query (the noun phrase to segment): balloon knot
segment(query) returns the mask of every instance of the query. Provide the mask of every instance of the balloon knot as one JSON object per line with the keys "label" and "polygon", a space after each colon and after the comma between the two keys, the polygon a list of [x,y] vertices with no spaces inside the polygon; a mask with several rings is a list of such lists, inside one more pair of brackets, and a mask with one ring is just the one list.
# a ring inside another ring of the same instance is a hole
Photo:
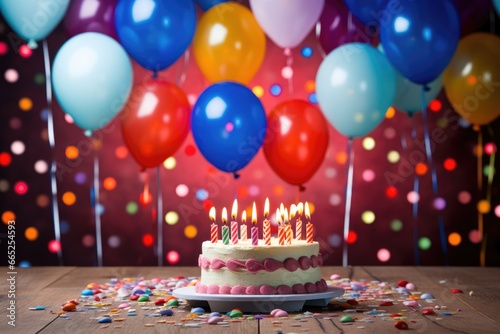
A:
{"label": "balloon knot", "polygon": [[152,74],[152,78],[155,79],[159,78],[158,77],[158,73],[155,69]]}
{"label": "balloon knot", "polygon": [[92,131],[90,130],[86,130],[85,129],[84,134],[86,137],[91,137],[92,135]]}
{"label": "balloon knot", "polygon": [[408,115],[410,119],[413,119],[414,115],[414,113],[412,112],[408,112]]}
{"label": "balloon knot", "polygon": [[428,92],[432,89],[426,84],[424,84],[424,91],[426,92]]}
{"label": "balloon knot", "polygon": [[38,44],[35,40],[31,39],[30,41],[29,39],[27,46],[31,49],[33,50],[38,48]]}
{"label": "balloon knot", "polygon": [[291,56],[292,52],[291,54],[291,49],[287,47],[287,48],[284,49],[284,55],[287,56]]}
{"label": "balloon knot", "polygon": [[146,167],[142,166],[140,166],[138,170],[140,173],[144,173],[146,171]]}
{"label": "balloon knot", "polygon": [[233,172],[234,179],[238,179],[240,176],[241,175],[236,172]]}
{"label": "balloon knot", "polygon": [[299,190],[300,192],[304,192],[306,189],[306,187],[305,186],[301,184],[300,186],[299,184]]}

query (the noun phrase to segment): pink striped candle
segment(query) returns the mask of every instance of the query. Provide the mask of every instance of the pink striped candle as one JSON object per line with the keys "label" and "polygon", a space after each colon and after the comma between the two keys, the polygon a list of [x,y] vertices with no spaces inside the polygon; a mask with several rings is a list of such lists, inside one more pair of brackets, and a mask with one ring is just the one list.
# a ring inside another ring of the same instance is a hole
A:
{"label": "pink striped candle", "polygon": [[236,198],[233,203],[231,217],[232,215],[231,228],[231,243],[233,244],[237,244],[239,238],[238,234],[239,230],[239,226],[236,220],[237,216],[238,206]]}
{"label": "pink striped candle", "polygon": [[263,234],[264,244],[267,245],[271,245],[271,230],[270,221],[268,220],[269,210],[269,200],[270,199],[266,198],[264,208],[264,215],[263,230]]}
{"label": "pink striped candle", "polygon": [[292,233],[292,229],[290,224],[286,224],[285,226],[286,238],[286,244],[290,245],[292,242],[293,237]]}
{"label": "pink striped candle", "polygon": [[258,244],[258,229],[256,226],[257,220],[256,207],[255,202],[253,202],[252,213],[252,223],[253,227],[251,229],[251,234],[252,244],[253,246],[257,246]]}
{"label": "pink striped candle", "polygon": [[301,201],[297,206],[296,208],[297,210],[296,214],[297,218],[296,223],[296,239],[298,240],[302,240],[302,229],[303,231],[301,217],[303,210],[303,205]]}
{"label": "pink striped candle", "polygon": [[313,241],[313,226],[309,221],[306,225],[306,237],[307,243],[312,243]]}
{"label": "pink striped candle", "polygon": [[243,240],[247,240],[248,236],[246,222],[246,211],[243,211],[242,214],[242,224],[240,227],[240,239]]}
{"label": "pink striped candle", "polygon": [[218,239],[218,227],[215,223],[215,209],[216,208],[212,207],[209,212],[210,220],[212,221],[211,228],[211,243],[217,243]]}
{"label": "pink striped candle", "polygon": [[280,226],[278,227],[278,231],[279,245],[285,245],[285,231],[284,227]]}

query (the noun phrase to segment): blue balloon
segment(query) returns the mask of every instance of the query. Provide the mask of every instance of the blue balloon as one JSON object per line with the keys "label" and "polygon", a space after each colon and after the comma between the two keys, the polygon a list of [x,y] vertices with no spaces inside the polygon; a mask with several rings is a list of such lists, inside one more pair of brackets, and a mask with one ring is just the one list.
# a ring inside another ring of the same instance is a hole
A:
{"label": "blue balloon", "polygon": [[458,14],[453,4],[447,0],[395,0],[401,2],[399,12],[391,17],[388,24],[380,26],[381,43],[389,60],[399,72],[412,81],[419,84],[427,84],[437,78],[444,70],[450,61],[456,49],[460,36],[460,26]]}
{"label": "blue balloon", "polygon": [[500,0],[493,0],[493,2],[494,8],[498,16],[499,15],[500,17]]}
{"label": "blue balloon", "polygon": [[224,3],[230,1],[228,0],[195,0],[199,7],[204,11],[206,11],[215,6],[221,3]]}
{"label": "blue balloon", "polygon": [[132,65],[127,54],[120,44],[112,38],[101,33],[87,32],[75,36],[65,42],[57,53],[53,65],[52,80],[55,96],[62,109],[72,117],[76,125],[85,130],[95,130],[107,125],[123,107],[127,100],[131,90],[133,79]]}
{"label": "blue balloon", "polygon": [[398,9],[393,9],[394,6],[388,7],[386,10],[386,6],[390,0],[343,0],[349,9],[362,23],[367,24],[374,25],[372,26],[385,24],[384,20],[394,14],[391,12]]}
{"label": "blue balloon", "polygon": [[115,13],[115,23],[117,34],[121,43],[130,56],[143,67],[152,71],[160,71],[172,65],[185,51],[191,43],[196,27],[196,13],[193,0],[120,0],[117,5]]}
{"label": "blue balloon", "polygon": [[[393,106],[399,110],[407,113],[411,115],[422,110],[422,86],[414,83],[409,80],[396,71],[396,92],[393,104]],[[426,104],[428,105],[430,101],[436,98],[441,91],[443,86],[442,76],[440,75],[436,79],[428,84],[428,89],[425,94],[426,100]]]}
{"label": "blue balloon", "polygon": [[253,158],[262,146],[266,133],[267,122],[264,107],[260,101],[249,88],[238,83],[232,82],[220,82],[210,86],[202,92],[194,106],[192,116],[192,133],[197,146],[204,157],[213,165],[222,171],[234,173],[246,166]]}
{"label": "blue balloon", "polygon": [[28,45],[32,48],[37,48],[36,42],[45,38],[51,33],[60,22],[64,16],[66,12],[70,2],[69,0],[59,0],[55,1],[39,0],[0,0],[0,11],[14,32],[24,39],[28,41]]}
{"label": "blue balloon", "polygon": [[360,137],[366,135],[380,124],[384,118],[387,110],[393,102],[395,94],[395,76],[393,68],[383,54],[370,45],[362,43],[349,43],[338,47],[328,54],[319,67],[316,78],[316,88],[317,98],[321,109],[330,123],[341,133],[348,137]]}

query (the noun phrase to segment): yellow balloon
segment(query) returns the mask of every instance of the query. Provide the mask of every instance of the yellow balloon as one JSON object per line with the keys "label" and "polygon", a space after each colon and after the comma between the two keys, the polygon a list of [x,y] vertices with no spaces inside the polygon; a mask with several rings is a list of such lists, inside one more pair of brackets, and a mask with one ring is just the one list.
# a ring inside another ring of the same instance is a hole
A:
{"label": "yellow balloon", "polygon": [[500,115],[500,38],[494,35],[487,33],[475,33],[466,36],[460,41],[457,49],[451,61],[443,73],[443,83],[447,97],[457,113],[472,124],[481,125],[489,124]]}
{"label": "yellow balloon", "polygon": [[198,23],[193,42],[194,57],[203,74],[211,83],[221,81],[233,81],[245,84],[249,83],[261,66],[265,55],[266,37],[250,10],[246,7],[237,3],[230,2],[220,4],[205,12]]}

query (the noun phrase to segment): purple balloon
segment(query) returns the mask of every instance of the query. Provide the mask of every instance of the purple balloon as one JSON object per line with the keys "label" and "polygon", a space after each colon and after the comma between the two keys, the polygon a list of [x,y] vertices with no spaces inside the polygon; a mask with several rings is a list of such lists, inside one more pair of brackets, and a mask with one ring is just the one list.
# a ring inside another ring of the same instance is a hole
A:
{"label": "purple balloon", "polygon": [[67,34],[71,37],[84,32],[96,32],[108,35],[118,41],[118,38],[116,32],[114,16],[115,16],[115,8],[118,0],[72,0],[69,7],[64,20],[64,27]]}
{"label": "purple balloon", "polygon": [[371,26],[365,25],[352,14],[342,0],[326,0],[324,8],[321,16],[319,22],[320,27],[318,36],[320,44],[326,54],[330,53],[334,49],[341,45],[353,42],[368,43],[375,46],[379,44],[378,32]]}
{"label": "purple balloon", "polygon": [[456,8],[460,18],[461,28],[461,37],[471,33],[476,32],[487,22],[489,15],[490,8],[491,4],[491,0],[477,0],[473,1],[467,0],[452,0]]}

